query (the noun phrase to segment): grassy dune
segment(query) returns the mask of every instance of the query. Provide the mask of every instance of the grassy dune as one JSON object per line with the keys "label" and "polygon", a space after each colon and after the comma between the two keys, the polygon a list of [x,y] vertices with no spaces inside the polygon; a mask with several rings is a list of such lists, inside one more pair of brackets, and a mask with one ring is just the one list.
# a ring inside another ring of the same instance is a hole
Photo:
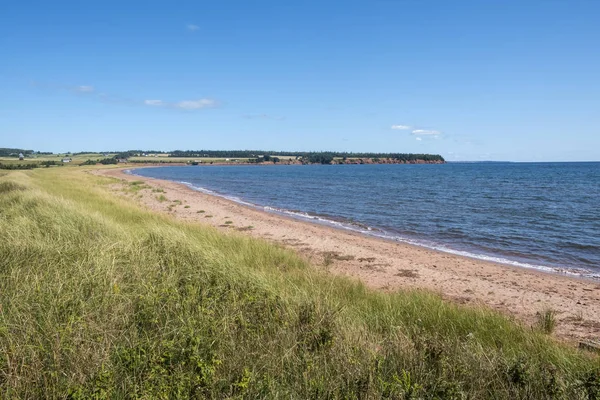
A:
{"label": "grassy dune", "polygon": [[342,398],[496,398],[542,398],[595,399],[600,397],[600,363],[598,358],[558,343],[538,330],[521,326],[492,311],[449,304],[434,294],[414,291],[391,294],[373,291],[354,281],[321,273],[287,250],[236,234],[222,234],[211,228],[182,222],[141,209],[133,201],[116,197],[107,189],[110,179],[91,176],[79,168],[47,169],[0,173],[0,398]]}

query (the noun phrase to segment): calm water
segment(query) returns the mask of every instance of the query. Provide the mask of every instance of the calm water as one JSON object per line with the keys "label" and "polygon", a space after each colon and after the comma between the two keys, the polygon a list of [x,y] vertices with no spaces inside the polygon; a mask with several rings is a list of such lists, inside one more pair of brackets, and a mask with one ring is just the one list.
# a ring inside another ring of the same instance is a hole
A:
{"label": "calm water", "polygon": [[442,165],[244,166],[214,166],[150,168],[134,170],[137,175],[183,182],[199,190],[214,192],[237,201],[247,202],[270,211],[379,236],[479,258],[528,267],[570,272],[600,278],[600,163],[455,163]]}

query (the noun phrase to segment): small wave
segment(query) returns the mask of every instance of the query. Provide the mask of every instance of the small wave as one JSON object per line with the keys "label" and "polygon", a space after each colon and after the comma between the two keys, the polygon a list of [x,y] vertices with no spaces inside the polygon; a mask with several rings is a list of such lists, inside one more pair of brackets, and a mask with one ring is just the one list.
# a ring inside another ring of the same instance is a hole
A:
{"label": "small wave", "polygon": [[421,241],[405,237],[398,235],[394,235],[378,229],[361,224],[354,224],[347,222],[342,222],[336,221],[319,216],[300,211],[294,211],[268,206],[260,207],[268,212],[286,215],[301,219],[307,220],[365,234],[383,239],[395,241],[443,252],[470,258],[523,268],[532,269],[541,271],[595,279],[600,279],[600,274],[584,269],[570,268],[560,268],[521,262],[501,257],[493,256],[454,249],[431,242]]}
{"label": "small wave", "polygon": [[177,181],[177,182],[185,185],[194,190],[207,194],[224,198],[228,200],[233,201],[237,203],[257,208],[258,206],[252,203],[247,202],[238,197],[234,196],[226,195],[209,189],[199,186],[197,186],[189,182],[183,181]]}
{"label": "small wave", "polygon": [[392,240],[448,253],[470,258],[523,268],[532,269],[546,272],[562,274],[587,278],[596,279],[600,279],[600,275],[589,270],[580,268],[565,268],[553,267],[516,261],[501,257],[493,256],[454,249],[438,244],[410,239],[404,237],[393,235],[383,235],[371,234],[374,236],[380,237],[388,240]]}
{"label": "small wave", "polygon": [[[268,212],[276,213],[298,218],[303,219],[314,221],[326,224],[344,228],[349,229],[353,226],[357,227],[363,226],[362,224],[358,224],[347,221],[340,221],[329,218],[319,215],[314,214],[310,214],[306,212],[283,209],[269,206],[263,206],[262,209]],[[373,228],[367,227],[368,230],[372,230]]]}
{"label": "small wave", "polygon": [[578,250],[583,250],[596,251],[600,250],[598,246],[590,245],[567,241],[568,242],[561,243],[558,245],[562,248],[572,248]]}
{"label": "small wave", "polygon": [[470,258],[523,268],[532,269],[547,272],[596,279],[600,279],[600,274],[583,269],[569,268],[560,268],[521,262],[501,257],[494,256],[453,249],[433,242],[411,239],[403,236],[391,234],[381,230],[361,224],[354,224],[336,221],[318,216],[309,214],[305,212],[293,211],[266,206],[264,210],[292,216],[322,223],[336,227],[361,233],[383,239],[395,241],[443,252]]}

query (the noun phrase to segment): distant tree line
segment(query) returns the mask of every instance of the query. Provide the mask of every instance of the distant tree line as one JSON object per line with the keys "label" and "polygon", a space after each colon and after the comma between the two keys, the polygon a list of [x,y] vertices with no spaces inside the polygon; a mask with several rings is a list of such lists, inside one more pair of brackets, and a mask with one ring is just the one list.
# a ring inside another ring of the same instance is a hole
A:
{"label": "distant tree line", "polygon": [[25,170],[37,168],[41,167],[45,167],[47,168],[51,166],[61,166],[65,165],[61,162],[55,161],[43,161],[41,162],[35,162],[23,163],[15,164],[17,163],[4,164],[0,163],[0,169],[7,170]]}
{"label": "distant tree line", "polygon": [[99,163],[100,164],[106,165],[117,164],[118,162],[117,158],[113,157],[112,158],[108,158],[100,159],[93,160],[89,159],[79,165],[95,165]]}
{"label": "distant tree line", "polygon": [[166,154],[170,153],[168,151],[158,150],[134,150],[120,151],[116,151],[112,150],[114,151],[92,152],[94,151],[73,153],[74,155],[87,154],[101,153],[104,154],[118,154],[122,155],[127,154],[130,156],[140,156],[143,154]]}
{"label": "distant tree line", "polygon": [[27,157],[27,156],[40,155],[51,155],[54,153],[50,152],[43,152],[25,149],[13,148],[0,148],[0,157],[18,157],[20,153],[21,154],[22,154]]}
{"label": "distant tree line", "polygon": [[26,156],[29,155],[33,154],[35,152],[32,150],[21,149],[15,148],[0,148],[0,156],[5,157],[9,157],[13,156],[18,157],[19,154],[22,154]]}
{"label": "distant tree line", "polygon": [[280,162],[280,158],[269,155],[263,155],[256,158],[249,158],[248,161],[250,163],[254,163],[271,162],[276,163]]}
{"label": "distant tree line", "polygon": [[302,157],[302,161],[305,162],[313,164],[330,164],[336,156],[331,153],[309,153],[311,154],[303,155]]}
{"label": "distant tree line", "polygon": [[170,152],[169,157],[201,157],[224,158],[258,158],[267,156],[274,157],[292,156],[297,158],[301,158],[311,163],[329,163],[335,158],[360,158],[383,159],[391,159],[410,162],[419,160],[428,161],[445,161],[441,155],[431,154],[395,153],[365,153],[343,152],[304,152],[282,151],[241,150],[188,150],[184,151],[180,150]]}
{"label": "distant tree line", "polygon": [[36,164],[29,163],[23,164],[4,164],[0,163],[0,170],[21,170],[37,168],[39,166]]}

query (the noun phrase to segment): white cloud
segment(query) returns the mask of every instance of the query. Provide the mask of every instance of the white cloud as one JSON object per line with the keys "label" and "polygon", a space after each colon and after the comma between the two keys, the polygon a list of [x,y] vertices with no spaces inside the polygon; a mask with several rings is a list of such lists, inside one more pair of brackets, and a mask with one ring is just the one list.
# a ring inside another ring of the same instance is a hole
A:
{"label": "white cloud", "polygon": [[198,30],[199,28],[200,27],[194,24],[189,24],[186,26],[188,30],[189,31],[193,32]]}
{"label": "white cloud", "polygon": [[393,125],[392,124],[391,129],[396,130],[407,130],[411,129],[411,127],[406,125]]}
{"label": "white cloud", "polygon": [[145,99],[144,104],[151,106],[162,106],[166,104],[161,100],[146,100]]}
{"label": "white cloud", "polygon": [[412,134],[417,135],[440,135],[441,133],[440,131],[434,130],[429,130],[417,129],[412,131]]}
{"label": "white cloud", "polygon": [[249,119],[262,119],[279,120],[283,120],[286,118],[282,116],[277,116],[265,114],[247,114],[242,116],[244,117],[242,118]]}
{"label": "white cloud", "polygon": [[416,137],[417,142],[418,141],[422,141],[422,138],[420,137]]}
{"label": "white cloud", "polygon": [[200,99],[198,100],[189,100],[181,101],[175,104],[174,103],[174,107],[186,110],[193,110],[213,107],[216,106],[216,101],[211,99]]}
{"label": "white cloud", "polygon": [[78,92],[85,93],[90,93],[94,91],[94,86],[82,85],[80,86],[78,86],[74,89]]}
{"label": "white cloud", "polygon": [[[88,85],[65,85],[44,83],[33,81],[30,85],[41,90],[45,90],[55,92],[65,91],[82,98],[90,99],[106,103],[138,106],[159,107],[169,109],[196,110],[218,107],[220,103],[213,99],[207,98],[203,98],[196,100],[184,100],[176,102],[172,102],[156,99],[148,99],[144,100],[126,97],[120,95],[116,95],[102,91],[98,91],[94,86]],[[274,119],[279,117],[270,117]]]}
{"label": "white cloud", "polygon": [[191,110],[199,110],[199,109],[215,107],[218,105],[216,101],[212,99],[208,99],[204,99],[194,100],[186,100],[173,103],[155,99],[145,100],[143,102],[144,105],[152,107],[161,107],[174,109]]}

